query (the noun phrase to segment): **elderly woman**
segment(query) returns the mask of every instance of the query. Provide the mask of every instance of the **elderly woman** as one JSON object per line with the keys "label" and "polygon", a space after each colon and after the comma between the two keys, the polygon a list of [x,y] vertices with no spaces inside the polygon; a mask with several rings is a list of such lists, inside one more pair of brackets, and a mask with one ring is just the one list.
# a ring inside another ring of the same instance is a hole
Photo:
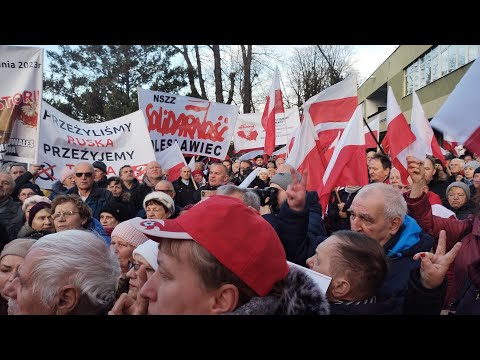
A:
{"label": "elderly woman", "polygon": [[165,219],[170,218],[175,211],[175,205],[173,199],[168,195],[163,192],[159,191],[155,191],[145,196],[143,203],[143,206],[146,211],[146,215],[148,219]]}
{"label": "elderly woman", "polygon": [[148,280],[158,268],[157,258],[158,254],[158,243],[152,240],[147,240],[147,241],[138,246],[133,252],[133,261],[129,265],[130,269],[126,275],[129,280],[129,288],[128,295],[135,299],[136,299],[139,291],[140,291],[139,282],[139,275],[138,275],[140,266],[144,265],[146,270],[147,278]]}
{"label": "elderly woman", "polygon": [[51,217],[51,204],[46,202],[39,202],[30,209],[27,224],[32,231],[19,235],[20,237],[24,237],[29,238],[38,239],[42,237],[55,231],[55,229],[53,225],[53,221]]}
{"label": "elderly woman", "polygon": [[[26,219],[25,223],[19,231],[16,237],[21,238],[28,237],[35,231],[28,222],[31,209],[38,203],[43,203],[50,204],[51,200],[44,196],[35,195],[26,199],[22,205],[22,209],[25,215],[25,219]],[[53,228],[51,232],[54,232]]]}
{"label": "elderly woman", "polygon": [[129,269],[129,263],[133,262],[133,251],[140,245],[148,240],[148,237],[131,225],[129,221],[124,221],[116,226],[112,232],[110,246],[111,251],[115,253],[119,261],[120,265],[121,274],[118,287],[116,294],[116,299],[124,292],[128,292],[128,288],[129,284],[127,276]]}
{"label": "elderly woman", "polygon": [[19,266],[23,261],[26,254],[35,241],[34,239],[16,239],[6,244],[0,255],[0,315],[7,315],[7,304],[8,298],[3,291],[6,284],[12,281]]}
{"label": "elderly woman", "polygon": [[256,178],[252,181],[248,187],[253,188],[263,189],[269,186],[270,177],[269,176],[269,170],[265,168],[261,168]]}
{"label": "elderly woman", "polygon": [[446,191],[446,195],[448,202],[448,208],[454,212],[458,220],[462,220],[467,218],[471,214],[475,213],[475,204],[470,200],[471,196],[469,186],[463,182],[459,181],[451,183],[448,187]]}
{"label": "elderly woman", "polygon": [[77,194],[70,194],[68,195],[61,195],[56,197],[52,203],[52,219],[53,219],[56,232],[59,232],[67,230],[80,229],[85,229],[93,231],[105,239],[106,243],[109,244],[110,240],[99,221],[92,216],[92,211],[88,205],[82,201],[82,199]]}
{"label": "elderly woman", "polygon": [[108,236],[110,236],[114,228],[120,223],[129,219],[130,218],[129,214],[129,210],[126,206],[119,202],[113,201],[108,204],[101,210],[100,217],[100,222],[105,231]]}
{"label": "elderly woman", "polygon": [[74,177],[73,168],[70,168],[66,166],[60,171],[59,179],[52,185],[52,189],[49,197],[52,201],[57,195],[65,195],[69,189],[70,189],[75,185],[74,181]]}

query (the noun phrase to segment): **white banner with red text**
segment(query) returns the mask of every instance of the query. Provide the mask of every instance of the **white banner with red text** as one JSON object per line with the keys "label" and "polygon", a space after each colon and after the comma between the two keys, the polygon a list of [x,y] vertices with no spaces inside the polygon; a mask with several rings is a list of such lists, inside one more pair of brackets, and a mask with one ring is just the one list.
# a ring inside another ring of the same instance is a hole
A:
{"label": "white banner with red text", "polygon": [[138,180],[142,179],[148,163],[155,160],[155,155],[149,141],[149,136],[144,117],[142,111],[138,111],[113,120],[92,124],[80,122],[67,116],[43,101],[40,123],[40,133],[38,155],[38,164],[42,166],[35,181],[42,189],[51,189],[54,182],[58,180],[62,168],[66,166],[70,168],[83,161],[91,163],[95,161],[103,161],[107,166],[107,177],[119,174],[119,169],[125,164],[131,165],[135,176]]}
{"label": "white banner with red text", "polygon": [[[234,143],[235,152],[248,149],[264,148],[265,138],[265,130],[262,125],[261,119],[262,117],[262,113],[252,113],[248,114],[239,114],[237,120],[233,139]],[[286,144],[289,137],[296,127],[300,125],[300,120],[298,107],[295,107],[285,110],[285,116],[280,116],[275,119],[275,146]]]}
{"label": "white banner with red text", "polygon": [[138,88],[139,107],[144,113],[153,147],[156,154],[172,145],[176,139],[183,154],[203,155],[220,159],[225,159],[233,134],[238,114],[238,106],[230,105],[189,97]]}

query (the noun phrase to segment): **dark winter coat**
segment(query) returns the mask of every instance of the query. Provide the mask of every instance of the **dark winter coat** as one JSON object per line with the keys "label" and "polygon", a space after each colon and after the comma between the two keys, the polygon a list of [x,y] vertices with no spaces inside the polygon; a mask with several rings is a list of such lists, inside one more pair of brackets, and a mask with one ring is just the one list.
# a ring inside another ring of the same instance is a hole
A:
{"label": "dark winter coat", "polygon": [[320,205],[317,192],[313,191],[307,192],[305,207],[304,210],[299,212],[290,209],[286,200],[281,206],[279,214],[269,214],[263,215],[264,219],[268,221],[276,231],[286,252],[287,260],[302,266],[306,266],[306,260],[314,254],[319,243],[327,237],[327,233],[322,221],[322,210]]}
{"label": "dark winter coat", "polygon": [[264,297],[252,297],[249,302],[241,306],[234,311],[225,315],[329,315],[329,304],[318,285],[305,273],[298,269],[291,268],[285,280],[285,284],[279,296],[277,295],[268,295]]}
{"label": "dark winter coat", "polygon": [[[91,208],[92,212],[92,216],[98,220],[100,217],[101,211],[107,204],[113,200],[113,196],[111,192],[105,189],[101,188],[94,182],[92,190],[89,195],[85,201],[86,204]],[[77,187],[76,186],[68,190],[67,194],[74,194],[79,195]]]}
{"label": "dark winter coat", "polygon": [[67,194],[67,193],[69,189],[65,187],[61,181],[59,180],[52,185],[51,193],[49,197],[50,200],[53,200],[56,196],[63,195]]}

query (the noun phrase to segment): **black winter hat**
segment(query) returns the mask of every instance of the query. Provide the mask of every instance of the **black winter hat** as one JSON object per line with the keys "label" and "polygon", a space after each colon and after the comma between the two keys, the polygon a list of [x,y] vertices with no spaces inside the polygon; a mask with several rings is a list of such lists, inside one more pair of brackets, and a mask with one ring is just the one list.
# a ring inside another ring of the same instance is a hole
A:
{"label": "black winter hat", "polygon": [[31,228],[33,220],[36,214],[41,210],[46,208],[51,209],[51,204],[44,202],[41,202],[37,203],[30,209],[28,221],[28,224]]}
{"label": "black winter hat", "polygon": [[105,163],[100,161],[95,161],[93,164],[92,163],[93,167],[98,169],[102,171],[106,174],[107,172],[107,167]]}
{"label": "black winter hat", "polygon": [[120,222],[126,221],[126,220],[130,219],[129,212],[127,206],[119,202],[115,201],[112,201],[104,207],[101,211],[100,214],[104,212],[107,213],[111,214],[114,218]]}

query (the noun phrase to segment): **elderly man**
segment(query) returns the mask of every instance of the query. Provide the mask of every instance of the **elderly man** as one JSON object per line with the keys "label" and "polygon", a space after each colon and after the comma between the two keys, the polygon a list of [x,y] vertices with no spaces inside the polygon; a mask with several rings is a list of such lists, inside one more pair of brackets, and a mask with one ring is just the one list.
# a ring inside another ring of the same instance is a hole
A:
{"label": "elderly man", "polygon": [[29,250],[22,263],[19,267],[12,282],[6,285],[4,292],[9,298],[9,312],[18,315],[94,315],[105,314],[113,304],[116,286],[120,273],[120,268],[117,257],[105,244],[103,240],[91,232],[80,230],[68,230],[63,232],[47,235],[35,242]]}
{"label": "elderly man", "polygon": [[94,180],[100,188],[106,188],[107,186],[107,166],[104,162],[100,161],[96,161],[92,164],[94,168]]}
{"label": "elderly man", "polygon": [[24,214],[21,207],[22,205],[12,199],[11,194],[13,193],[15,186],[14,180],[10,174],[5,172],[0,172],[0,224],[4,226],[8,234],[8,239],[0,239],[0,243],[2,247],[7,242],[16,238],[18,232],[22,226],[24,221]]}
{"label": "elderly man", "polygon": [[[15,187],[12,193],[12,197],[16,198],[22,185],[26,184],[31,182],[35,175],[37,174],[41,167],[38,165],[31,165],[28,172],[25,167],[22,163],[12,163],[9,168],[10,175],[11,175],[15,182]],[[40,190],[37,184],[38,190],[42,193],[39,195],[45,195]]]}
{"label": "elderly man", "polygon": [[147,164],[146,171],[141,184],[131,191],[131,197],[130,201],[131,209],[131,213],[134,214],[141,210],[143,206],[143,200],[147,194],[155,190],[156,184],[161,180],[167,179],[163,176],[162,167],[157,161],[153,161]]}
{"label": "elderly man", "polygon": [[210,168],[208,182],[193,193],[193,197],[194,203],[198,203],[202,198],[207,197],[215,193],[215,191],[218,187],[227,183],[228,179],[228,171],[226,167],[221,163],[213,163]]}
{"label": "elderly man", "polygon": [[[403,295],[408,283],[410,270],[418,268],[419,264],[411,258],[417,253],[431,250],[433,243],[433,238],[423,232],[415,220],[407,215],[407,204],[401,193],[389,185],[380,183],[366,185],[358,193],[347,211],[350,215],[351,230],[364,233],[378,242],[383,246],[386,256],[391,259],[390,264],[390,269],[381,290],[384,295]],[[289,221],[283,221],[279,230],[280,234],[290,233],[290,238],[282,238],[288,247],[299,252],[309,243],[307,235],[308,228],[306,224],[307,218],[305,211],[305,190],[306,182],[304,173],[301,183],[294,179],[286,192],[287,201],[285,207],[289,209],[290,213],[288,217]],[[319,240],[324,241],[325,237],[321,236]]]}
{"label": "elderly man", "polygon": [[191,169],[187,166],[183,166],[180,172],[180,176],[177,180],[173,181],[173,185],[176,195],[175,202],[177,206],[183,207],[190,204],[194,204],[193,194],[196,189],[194,182],[191,178]]}
{"label": "elderly man", "polygon": [[74,166],[74,178],[75,186],[66,192],[69,194],[74,194],[79,195],[82,199],[92,210],[92,216],[99,221],[101,211],[107,204],[113,200],[113,196],[111,192],[98,186],[94,180],[94,167],[89,162],[81,162]]}

